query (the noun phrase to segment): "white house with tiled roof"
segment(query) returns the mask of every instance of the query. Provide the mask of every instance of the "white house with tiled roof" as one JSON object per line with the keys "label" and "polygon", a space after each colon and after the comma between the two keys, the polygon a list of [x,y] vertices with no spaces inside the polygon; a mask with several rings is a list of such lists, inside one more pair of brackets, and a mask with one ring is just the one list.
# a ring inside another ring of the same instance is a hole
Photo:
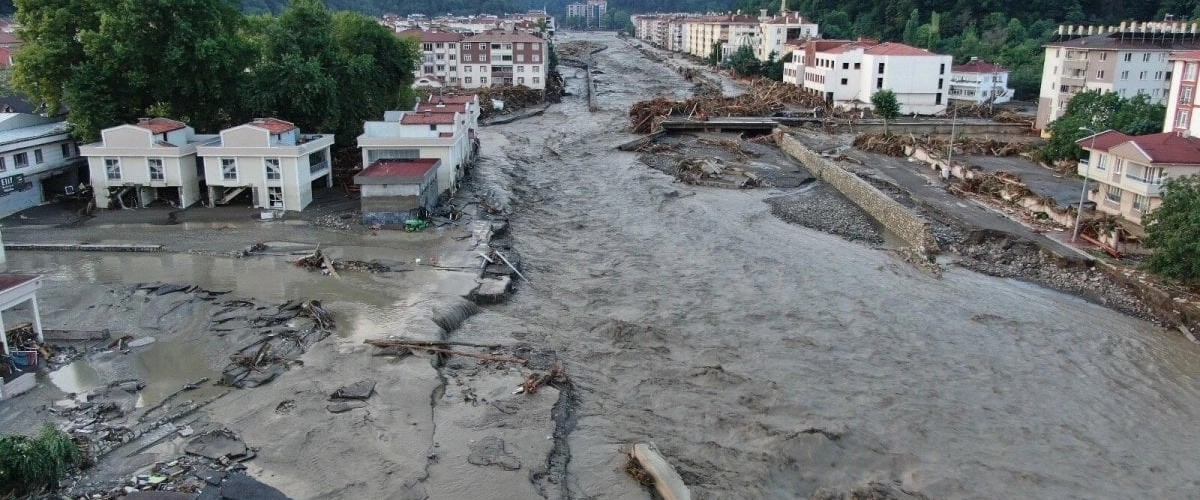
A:
{"label": "white house with tiled roof", "polygon": [[160,199],[180,207],[189,207],[200,200],[200,182],[202,178],[198,170],[197,147],[218,141],[217,135],[197,135],[193,128],[182,122],[164,118],[143,118],[136,123],[117,126],[101,131],[101,141],[79,147],[80,154],[87,158],[91,181],[98,208],[127,208],[142,207]]}
{"label": "white house with tiled roof", "polygon": [[974,104],[997,104],[1011,101],[1014,91],[1008,87],[1009,72],[1006,68],[988,63],[973,56],[968,63],[952,67],[950,83],[949,99]]}
{"label": "white house with tiled roof", "polygon": [[304,134],[292,123],[274,118],[259,118],[245,124],[222,130],[217,141],[197,147],[197,153],[203,164],[210,206],[230,203],[245,198],[253,207],[293,211],[303,210],[312,201],[314,188],[332,187],[332,176],[330,148],[334,141],[334,134]]}
{"label": "white house with tiled roof", "polygon": [[[456,192],[463,177],[474,160],[477,149],[474,125],[478,115],[478,101],[456,102],[448,95],[439,102],[418,104],[415,111],[388,111],[382,121],[369,121],[364,123],[364,132],[356,139],[362,153],[363,165],[371,165],[380,160],[440,159],[437,174],[437,192],[439,196],[447,196]],[[461,111],[465,105],[467,111]],[[460,97],[455,100],[466,100]]]}
{"label": "white house with tiled roof", "polygon": [[1087,162],[1080,162],[1078,173],[1091,181],[1098,181],[1099,185],[1094,189],[1088,190],[1088,198],[1096,203],[1097,210],[1122,217],[1136,224],[1141,224],[1142,218],[1160,205],[1163,184],[1169,178],[1200,174],[1200,139],[1175,132],[1168,132],[1138,136],[1131,136],[1110,130],[1075,141],[1090,154]]}
{"label": "white house with tiled roof", "polygon": [[804,53],[795,55],[792,62],[785,65],[785,71],[804,71],[802,85],[808,92],[822,96],[829,105],[850,109],[872,108],[871,99],[876,92],[886,89],[894,92],[903,114],[913,113],[931,115],[945,111],[952,57],[894,42],[876,43],[872,40],[861,39],[857,41],[821,41],[807,45],[813,47]]}

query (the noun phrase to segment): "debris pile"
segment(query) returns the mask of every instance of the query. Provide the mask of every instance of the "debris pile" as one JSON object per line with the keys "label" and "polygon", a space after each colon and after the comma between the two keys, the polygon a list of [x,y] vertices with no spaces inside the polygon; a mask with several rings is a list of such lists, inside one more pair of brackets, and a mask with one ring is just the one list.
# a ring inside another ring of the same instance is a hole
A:
{"label": "debris pile", "polygon": [[[299,358],[311,345],[327,337],[335,326],[332,318],[317,300],[291,301],[279,306],[273,314],[249,302],[240,300],[223,303],[227,307],[218,311],[211,320],[219,326],[230,325],[230,330],[239,329],[242,336],[253,341],[230,357],[231,361],[223,370],[221,385],[243,388],[259,386],[272,380],[281,373],[291,364],[302,364]],[[247,328],[257,330],[257,339],[253,338]],[[212,330],[220,331],[215,325]]]}
{"label": "debris pile", "polygon": [[982,194],[1001,199],[1017,199],[1029,196],[1038,196],[1033,191],[1029,189],[1019,176],[1005,171],[997,171],[992,173],[982,172],[976,172],[967,179],[960,179],[948,187],[952,192]]}
{"label": "debris pile", "polygon": [[[629,111],[633,133],[648,133],[653,131],[660,120],[673,116],[679,116],[702,120],[706,120],[712,117],[735,116],[770,116],[790,106],[824,109],[825,105],[819,96],[805,93],[797,86],[761,78],[747,81],[747,92],[737,97],[723,97],[719,95],[695,97],[681,101],[660,97],[635,103]],[[696,72],[691,74],[698,78],[704,78]]]}
{"label": "debris pile", "polygon": [[334,261],[317,249],[311,254],[301,257],[294,262],[296,266],[312,271],[319,271],[327,275],[334,275],[339,270],[359,271],[373,273],[380,273],[393,271],[391,267],[375,261],[364,261],[354,260]]}
{"label": "debris pile", "polygon": [[[501,85],[470,90],[460,89],[440,89],[444,95],[479,95],[480,118],[485,119],[496,115],[503,114],[546,103],[548,91],[523,86]],[[496,107],[494,100],[503,103],[501,107]],[[428,100],[429,96],[422,96],[422,101]],[[547,80],[548,84],[555,79],[551,78]],[[562,85],[560,76],[558,84]]]}
{"label": "debris pile", "polygon": [[[929,136],[918,137],[906,135],[862,134],[855,138],[852,145],[859,150],[899,157],[907,156],[906,147],[921,147],[929,151],[947,151],[950,141],[945,138]],[[954,154],[959,155],[976,155],[1009,156],[1032,152],[1037,147],[1029,142],[1012,142],[966,137],[961,137],[954,140]]]}
{"label": "debris pile", "polygon": [[676,180],[688,184],[721,187],[751,188],[763,185],[762,181],[757,175],[742,168],[725,164],[719,158],[707,159],[684,157],[678,160],[674,174]]}

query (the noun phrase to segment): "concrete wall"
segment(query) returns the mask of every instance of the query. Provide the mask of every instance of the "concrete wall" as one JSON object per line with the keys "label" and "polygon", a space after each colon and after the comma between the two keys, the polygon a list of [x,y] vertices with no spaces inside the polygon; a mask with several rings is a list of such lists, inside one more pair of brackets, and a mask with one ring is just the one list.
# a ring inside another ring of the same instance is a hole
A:
{"label": "concrete wall", "polygon": [[777,139],[781,150],[799,161],[816,176],[828,183],[865,211],[887,229],[898,236],[909,245],[926,253],[935,253],[940,250],[930,228],[930,223],[856,175],[843,169],[828,159],[821,156],[791,136],[777,131]]}

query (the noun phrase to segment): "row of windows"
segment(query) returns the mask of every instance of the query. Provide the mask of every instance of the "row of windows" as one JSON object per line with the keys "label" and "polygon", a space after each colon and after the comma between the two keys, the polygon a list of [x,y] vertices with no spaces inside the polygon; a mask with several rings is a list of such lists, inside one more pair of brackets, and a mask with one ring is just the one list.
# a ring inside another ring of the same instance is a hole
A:
{"label": "row of windows", "polygon": [[[146,158],[146,165],[149,181],[160,181],[165,180],[165,173],[162,158]],[[120,158],[104,158],[106,176],[108,180],[122,181],[122,166]],[[280,158],[265,158],[263,161],[266,180],[281,180]],[[221,158],[221,165],[222,179],[227,180],[238,180],[238,169],[237,160],[232,158]]]}
{"label": "row of windows", "polygon": [[[443,65],[427,65],[422,68],[425,73],[443,72],[447,70],[447,66]],[[501,71],[513,72],[514,66],[492,66],[490,70],[494,72]],[[462,70],[465,73],[470,73],[474,71],[474,66],[463,65]],[[540,65],[529,66],[531,73],[540,73]],[[524,73],[527,66],[515,66],[515,73]],[[488,73],[488,66],[479,65],[479,73]],[[450,72],[456,72],[459,66],[450,65],[448,68]]]}
{"label": "row of windows", "polygon": [[[13,155],[13,164],[16,169],[25,168],[31,165],[28,152],[21,152]],[[41,148],[33,150],[33,164],[41,165],[46,161],[43,152]],[[74,151],[71,144],[63,142],[60,146],[63,158],[69,158],[73,155]],[[6,171],[8,167],[6,157],[0,155],[0,172]]]}
{"label": "row of windows", "polygon": [[[1092,51],[1082,50],[1068,50],[1066,54],[1066,60],[1080,60],[1087,59]],[[1135,57],[1134,52],[1125,52],[1123,55],[1123,62],[1133,62]],[[1143,62],[1150,62],[1152,58],[1152,52],[1142,52],[1140,59]],[[1157,61],[1162,62],[1167,60],[1168,53],[1164,51],[1157,51]],[[1106,61],[1110,51],[1100,50],[1098,58],[1101,61]],[[1060,57],[1060,49],[1055,49],[1055,58]]]}
{"label": "row of windows", "polygon": [[[473,84],[473,77],[463,77],[463,84]],[[488,78],[486,77],[479,77],[479,84],[488,84]],[[516,78],[516,84],[525,84],[525,77],[520,77]],[[540,77],[532,77],[532,84],[540,84]],[[456,81],[452,77],[451,82]]]}
{"label": "row of windows", "polygon": [[[437,48],[439,49],[448,47],[453,48],[454,43],[448,44],[441,42],[435,43],[423,43],[423,51],[431,51]],[[477,43],[469,42],[462,43],[462,50],[469,50],[477,46],[479,50],[487,50],[489,47],[487,42],[481,42]],[[495,43],[490,45],[490,48],[494,50],[514,50],[514,44],[509,43],[502,44]],[[517,42],[515,45],[515,50],[525,50],[526,42]],[[540,43],[529,43],[531,50],[541,50]]]}

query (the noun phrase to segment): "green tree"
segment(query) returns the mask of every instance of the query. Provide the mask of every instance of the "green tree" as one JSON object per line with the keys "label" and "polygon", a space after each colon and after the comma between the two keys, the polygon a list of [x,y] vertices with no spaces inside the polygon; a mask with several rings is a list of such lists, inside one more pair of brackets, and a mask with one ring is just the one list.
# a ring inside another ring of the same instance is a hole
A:
{"label": "green tree", "polygon": [[915,46],[919,45],[918,36],[918,29],[920,25],[918,9],[913,9],[904,27],[903,36],[903,42],[906,44]]}
{"label": "green tree", "polygon": [[1047,161],[1054,161],[1081,158],[1085,152],[1075,142],[1091,133],[1084,128],[1100,132],[1111,129],[1127,134],[1137,135],[1155,132],[1161,125],[1165,116],[1165,106],[1152,104],[1146,96],[1140,94],[1130,99],[1122,98],[1114,92],[1104,92],[1097,90],[1090,90],[1075,94],[1068,103],[1063,115],[1048,126],[1051,137],[1041,151],[1042,158]]}
{"label": "green tree", "polygon": [[556,72],[558,67],[559,61],[553,42],[548,42],[548,50],[547,65],[548,73],[552,73]]}
{"label": "green tree", "polygon": [[874,107],[874,114],[881,117],[884,121],[885,135],[889,135],[888,126],[889,122],[897,118],[900,113],[900,106],[894,92],[887,89],[877,91],[870,99]]}
{"label": "green tree", "polygon": [[762,69],[761,63],[757,58],[752,47],[748,45],[741,45],[738,49],[730,58],[728,62],[730,68],[734,70],[738,75],[747,76],[755,76],[760,74]]}
{"label": "green tree", "polygon": [[721,42],[714,42],[711,46],[711,50],[709,55],[706,59],[706,62],[711,65],[719,65],[721,62]]}
{"label": "green tree", "polygon": [[100,22],[100,7],[107,4],[97,0],[15,0],[17,11],[16,20],[20,26],[16,34],[24,43],[14,57],[16,62],[13,72],[13,85],[19,91],[26,94],[36,103],[44,103],[48,112],[53,114],[61,110],[68,82],[75,74],[78,65],[87,59],[82,44],[76,34],[98,30]]}
{"label": "green tree", "polygon": [[1168,180],[1163,188],[1161,205],[1148,214],[1143,220],[1147,235],[1144,241],[1146,247],[1156,249],[1148,263],[1148,268],[1153,272],[1184,283],[1193,284],[1200,282],[1200,177],[1193,175]]}
{"label": "green tree", "polygon": [[767,61],[762,65],[763,70],[762,72],[763,76],[775,81],[783,81],[784,66],[790,55],[789,53],[777,59],[777,53],[773,51],[769,55]]}
{"label": "green tree", "polygon": [[19,435],[0,435],[0,495],[15,494],[19,495],[36,492],[46,487],[55,485],[61,478],[80,464],[82,460],[81,453],[69,435],[48,424],[44,424],[34,437]]}

